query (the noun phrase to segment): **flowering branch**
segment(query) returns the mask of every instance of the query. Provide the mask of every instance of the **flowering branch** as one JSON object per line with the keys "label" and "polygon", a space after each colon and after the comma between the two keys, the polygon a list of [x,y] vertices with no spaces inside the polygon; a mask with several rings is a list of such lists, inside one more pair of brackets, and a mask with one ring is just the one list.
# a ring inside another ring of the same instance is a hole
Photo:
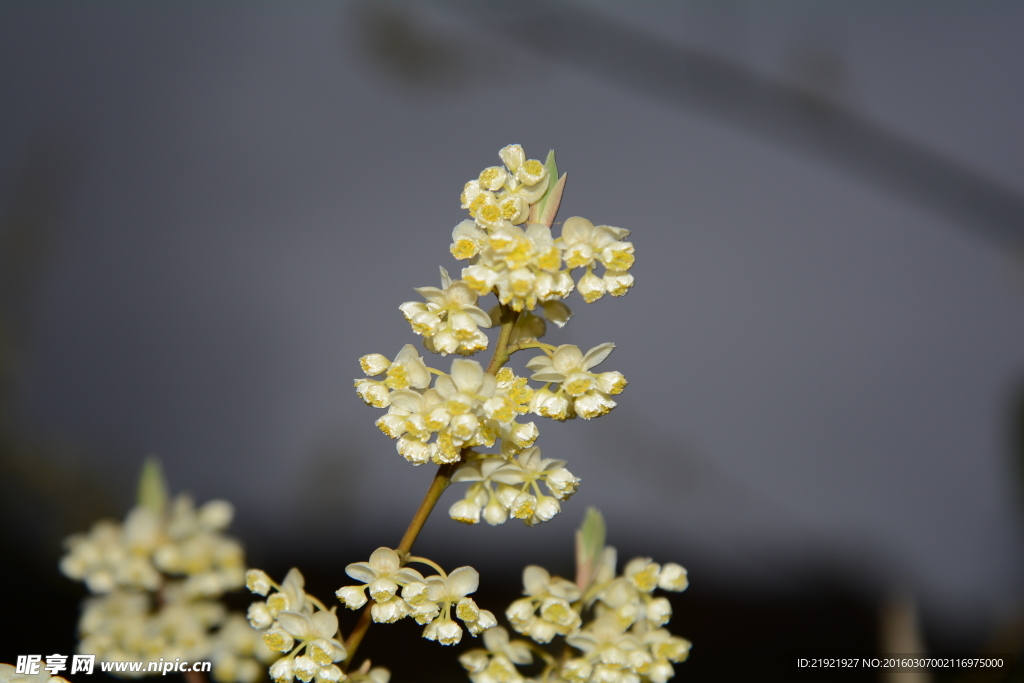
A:
{"label": "flowering branch", "polygon": [[[450,485],[454,464],[448,463],[439,466],[425,496],[405,532],[396,550],[404,562],[416,539],[443,493]],[[507,349],[508,343],[519,314],[502,304],[501,315],[501,327],[496,345],[486,372],[493,375],[507,362],[509,355]],[[344,643],[349,655],[344,670],[351,661],[371,623],[371,605],[366,605],[356,625]]]}
{"label": "flowering branch", "polygon": [[[91,601],[81,623],[86,651],[99,643],[86,626],[121,621],[123,613],[158,632],[217,629],[202,651],[216,661],[213,674],[218,683],[254,683],[262,660],[276,683],[388,683],[390,672],[365,661],[357,668],[350,666],[372,622],[391,623],[409,616],[424,627],[422,636],[446,646],[460,643],[464,628],[484,643],[458,658],[474,683],[664,683],[688,654],[690,643],[661,628],[671,617],[671,604],[653,590],[683,591],[688,581],[683,567],[636,557],[617,576],[615,548],[606,547],[604,521],[592,510],[577,535],[577,568],[575,584],[532,564],[523,572],[524,594],[504,611],[513,629],[533,641],[512,640],[493,613],[478,606],[470,596],[479,588],[479,573],[467,565],[447,572],[430,558],[411,555],[414,544],[445,490],[453,483],[468,483],[465,496],[448,509],[455,521],[496,525],[515,517],[530,526],[551,520],[581,484],[560,459],[543,458],[535,443],[540,433],[535,423],[516,420],[527,413],[556,420],[597,418],[611,411],[627,383],[621,372],[593,372],[616,348],[612,343],[599,344],[586,352],[574,345],[541,343],[550,323],[561,329],[573,314],[563,300],[577,289],[586,303],[626,294],[633,284],[634,249],[626,230],[575,217],[566,220],[557,239],[551,232],[566,183],[551,151],[543,165],[512,144],[498,152],[504,165],[488,167],[466,184],[460,201],[471,217],[454,227],[450,253],[468,263],[457,280],[441,267],[441,286],[415,289],[426,300],[405,302],[398,307],[431,354],[473,356],[491,343],[482,329],[498,330],[486,369],[474,359],[455,358],[448,372],[428,366],[413,345],[407,343],[392,360],[375,352],[358,360],[366,376],[355,381],[356,392],[368,405],[388,410],[375,424],[396,442],[397,452],[415,466],[433,462],[438,469],[396,548],[380,547],[365,561],[348,564],[344,572],[357,582],[335,591],[344,607],[363,611],[346,639],[340,630],[336,611],[305,591],[303,575],[294,567],[279,584],[258,568],[243,573],[247,588],[266,599],[251,604],[247,614],[224,618],[209,599],[242,581],[241,547],[219,534],[230,519],[230,506],[215,502],[196,510],[186,498],[170,503],[159,472],[149,467],[140,486],[139,504],[123,525],[98,525],[90,537],[72,537],[62,570],[107,597]],[[542,352],[525,363],[532,376],[519,377],[506,365],[511,355],[530,348]],[[537,657],[543,665],[539,679],[525,679],[515,667],[531,665]],[[543,647],[557,637],[565,639],[559,658]],[[499,300],[489,313],[476,304],[491,293]],[[159,614],[147,612],[154,594]],[[423,575],[413,563],[436,573]]]}
{"label": "flowering branch", "polygon": [[[439,466],[423,500],[413,517],[396,551],[403,558],[407,556],[426,521],[443,493],[451,483],[452,464],[446,464]],[[346,670],[359,646],[371,622],[371,605],[366,605],[356,625],[345,642],[345,647],[348,652],[349,657],[341,669]]]}

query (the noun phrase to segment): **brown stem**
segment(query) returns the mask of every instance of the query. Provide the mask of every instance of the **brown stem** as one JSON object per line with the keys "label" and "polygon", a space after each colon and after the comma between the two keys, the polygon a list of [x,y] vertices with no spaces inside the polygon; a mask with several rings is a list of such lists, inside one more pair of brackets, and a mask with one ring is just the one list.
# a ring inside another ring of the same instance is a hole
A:
{"label": "brown stem", "polygon": [[356,625],[350,633],[344,644],[347,656],[340,668],[347,672],[349,665],[353,662],[355,653],[362,641],[371,622],[371,607],[373,603],[372,601],[364,607],[364,608]]}
{"label": "brown stem", "polygon": [[[439,466],[423,500],[413,517],[398,546],[395,550],[403,561],[410,552],[415,541],[438,501],[451,482],[451,476],[455,462]],[[345,648],[348,654],[345,669],[353,661],[353,657],[361,642],[371,622],[371,603],[366,605],[356,625],[345,642]]]}
{"label": "brown stem", "polygon": [[410,552],[415,541],[425,523],[442,494],[451,483],[451,475],[455,463],[440,465],[424,498],[404,534],[396,551],[404,561],[406,555]]}

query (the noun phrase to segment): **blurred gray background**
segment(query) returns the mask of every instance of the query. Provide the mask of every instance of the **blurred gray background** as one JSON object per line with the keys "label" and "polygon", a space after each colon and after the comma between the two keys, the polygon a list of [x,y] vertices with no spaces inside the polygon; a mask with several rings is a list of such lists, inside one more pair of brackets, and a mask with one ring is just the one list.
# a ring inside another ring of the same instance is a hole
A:
{"label": "blurred gray background", "polygon": [[987,1],[926,3],[686,2],[668,4],[6,3],[0,6],[0,216],[5,243],[4,333],[8,440],[3,466],[6,525],[22,555],[57,556],[60,535],[87,527],[99,510],[121,516],[130,504],[142,456],[160,454],[173,489],[232,500],[253,563],[287,566],[295,555],[343,565],[398,540],[433,473],[402,461],[352,388],[361,355],[419,342],[396,308],[419,286],[438,285],[437,266],[459,270],[448,250],[462,186],[514,141],[535,158],[554,148],[569,180],[561,214],[629,228],[637,251],[636,286],[627,297],[588,305],[573,295],[574,320],[546,340],[589,347],[611,340],[619,347],[605,364],[630,379],[618,409],[597,421],[556,424],[538,418],[543,455],[567,459],[583,486],[552,523],[533,529],[458,526],[443,513],[464,487],[450,490],[417,545],[418,553],[487,568],[555,559],[567,567],[573,531],[589,504],[604,510],[612,544],[690,567],[692,581],[741,594],[800,590],[801,577],[821,571],[868,596],[911,595],[939,632],[985,633],[1024,601],[1024,540],[1012,425],[1024,375],[1024,82],[1024,3]]}

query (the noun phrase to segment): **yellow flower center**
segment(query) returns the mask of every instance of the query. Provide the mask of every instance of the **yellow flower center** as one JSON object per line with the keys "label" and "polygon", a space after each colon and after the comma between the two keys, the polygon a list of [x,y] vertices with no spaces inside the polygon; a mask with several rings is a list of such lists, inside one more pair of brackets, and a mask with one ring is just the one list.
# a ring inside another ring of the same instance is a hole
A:
{"label": "yellow flower center", "polygon": [[463,260],[475,256],[478,252],[478,247],[472,240],[463,238],[458,240],[452,245],[450,250],[454,257],[459,260]]}
{"label": "yellow flower center", "polygon": [[401,365],[392,365],[387,372],[387,377],[384,383],[392,389],[407,389],[410,385],[408,374],[405,368]]}

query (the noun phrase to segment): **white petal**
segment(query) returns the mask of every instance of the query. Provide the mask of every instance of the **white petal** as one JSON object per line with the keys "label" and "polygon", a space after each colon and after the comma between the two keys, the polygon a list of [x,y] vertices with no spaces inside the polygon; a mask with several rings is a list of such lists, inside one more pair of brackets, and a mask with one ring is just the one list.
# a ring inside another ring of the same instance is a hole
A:
{"label": "white petal", "polygon": [[450,285],[446,290],[446,301],[450,304],[458,304],[461,308],[475,304],[479,296],[464,280],[457,280]]}
{"label": "white petal", "polygon": [[426,582],[424,578],[417,570],[407,567],[403,567],[396,572],[395,576],[398,581],[402,583],[408,584],[416,582],[422,583]]}
{"label": "white petal", "polygon": [[464,597],[476,591],[479,585],[479,573],[473,567],[465,566],[453,570],[446,581],[446,591],[449,597],[456,598]]}
{"label": "white petal", "polygon": [[588,370],[604,361],[615,348],[615,344],[608,342],[597,346],[588,351],[582,362],[582,366],[584,370]]}
{"label": "white petal", "polygon": [[545,318],[554,323],[560,328],[566,324],[572,316],[572,312],[566,304],[561,301],[556,300],[548,301],[542,303]]}
{"label": "white petal", "polygon": [[517,188],[516,193],[526,201],[532,204],[540,200],[548,188],[549,183],[549,179],[545,177],[531,186],[521,185]]}
{"label": "white petal", "polygon": [[311,618],[313,630],[319,638],[332,639],[337,634],[338,628],[338,618],[333,612],[325,611],[317,611]]}
{"label": "white petal", "polygon": [[522,164],[525,160],[525,153],[521,145],[513,144],[502,148],[499,152],[499,156],[503,162],[510,171],[515,172]]}
{"label": "white petal", "polygon": [[380,547],[371,554],[369,561],[369,565],[376,571],[378,575],[389,575],[397,571],[400,565],[399,555],[393,550],[385,547]]}
{"label": "white petal", "polygon": [[407,364],[417,362],[422,363],[423,361],[412,344],[405,344],[397,355],[393,363],[396,364]]}
{"label": "white petal", "polygon": [[552,366],[557,371],[566,374],[572,372],[581,366],[583,359],[583,355],[578,346],[572,345],[562,345],[557,348],[552,359]]}
{"label": "white petal", "polygon": [[368,583],[376,579],[376,572],[370,567],[368,563],[362,562],[349,564],[346,568],[346,574],[350,577],[358,581],[362,581]]}
{"label": "white petal", "polygon": [[430,286],[424,287],[414,288],[416,292],[433,304],[442,305],[445,297],[444,293],[441,289]]}
{"label": "white petal", "polygon": [[483,515],[488,524],[492,526],[496,526],[504,523],[508,517],[508,511],[506,507],[500,503],[496,496],[489,501],[484,509]]}
{"label": "white petal", "polygon": [[483,641],[485,649],[495,652],[501,652],[509,645],[510,639],[507,630],[502,627],[494,627],[483,632]]}
{"label": "white petal", "polygon": [[462,309],[465,313],[469,314],[479,327],[486,328],[491,327],[492,323],[491,317],[487,313],[477,306],[467,306]]}
{"label": "white petal", "polygon": [[410,413],[417,413],[422,411],[423,407],[423,396],[415,391],[407,390],[398,390],[391,393],[390,400],[392,406],[400,410],[408,411]]}
{"label": "white petal", "polygon": [[589,241],[588,240],[594,229],[593,224],[587,219],[580,217],[570,217],[564,222],[561,235],[564,243],[567,245]]}
{"label": "white petal", "polygon": [[340,601],[344,603],[347,608],[352,609],[358,609],[365,605],[367,601],[364,588],[353,586],[346,586],[336,590],[336,595]]}
{"label": "white petal", "polygon": [[[435,381],[435,389],[439,396],[445,400],[447,400],[459,392],[459,390],[452,378],[448,376],[440,376]],[[467,362],[465,361],[454,361],[457,362]]]}
{"label": "white petal", "polygon": [[524,483],[528,475],[525,470],[515,467],[510,466],[501,468],[490,476],[493,481],[511,485],[515,485]]}
{"label": "white petal", "polygon": [[451,478],[452,483],[482,481],[483,477],[480,470],[475,464],[469,463],[464,463],[456,469]]}
{"label": "white petal", "polygon": [[527,595],[538,595],[546,590],[551,578],[549,572],[545,569],[537,565],[529,565],[524,569],[523,578],[524,590]]}
{"label": "white petal", "polygon": [[525,364],[527,368],[535,371],[539,371],[543,369],[548,370],[552,368],[552,359],[546,355],[542,356],[538,356],[531,359]]}
{"label": "white petal", "polygon": [[527,237],[542,251],[551,246],[554,242],[550,228],[542,224],[532,223],[527,226],[526,231]]}
{"label": "white petal", "polygon": [[457,359],[452,362],[450,377],[459,390],[468,393],[475,393],[480,389],[484,374],[483,368],[477,361]]}
{"label": "white petal", "polygon": [[280,625],[290,634],[301,639],[306,639],[310,637],[313,632],[310,618],[303,614],[289,611],[282,611],[277,614],[277,619]]}
{"label": "white petal", "polygon": [[531,376],[532,380],[543,382],[561,382],[565,379],[565,375],[563,373],[550,370],[549,371],[536,373]]}

